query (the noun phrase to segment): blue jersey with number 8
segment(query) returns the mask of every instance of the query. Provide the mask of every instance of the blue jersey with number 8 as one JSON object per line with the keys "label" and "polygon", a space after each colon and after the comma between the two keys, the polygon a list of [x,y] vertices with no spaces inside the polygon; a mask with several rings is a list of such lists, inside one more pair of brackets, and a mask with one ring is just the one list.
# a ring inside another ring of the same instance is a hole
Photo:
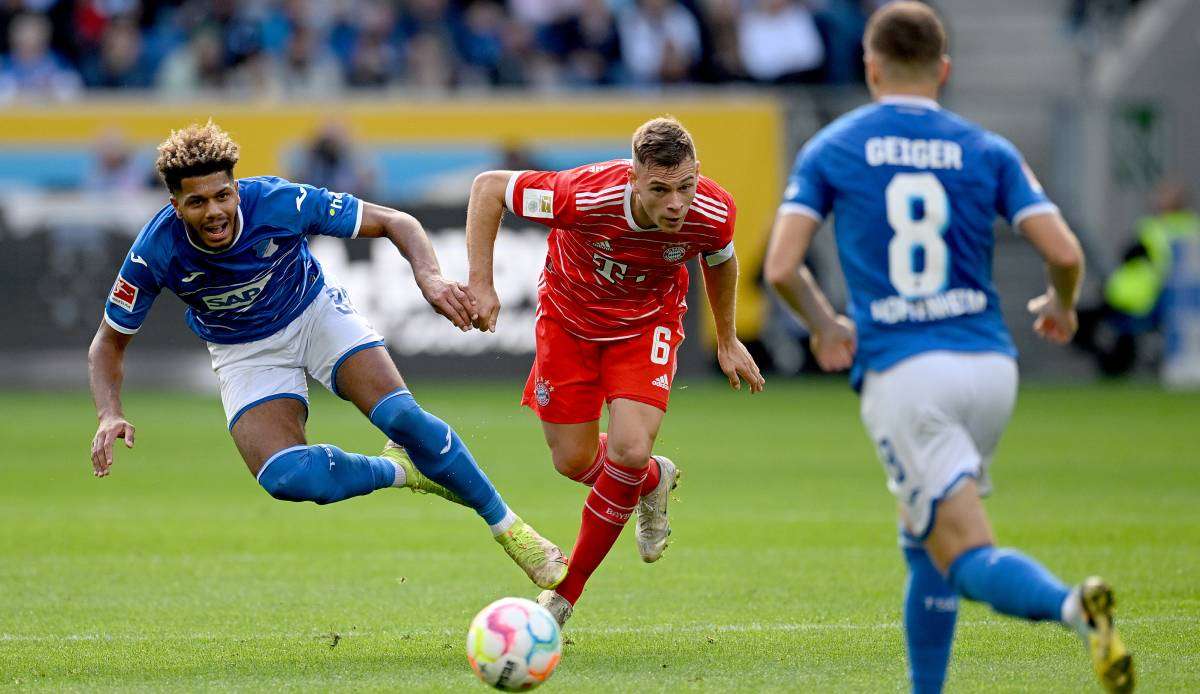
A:
{"label": "blue jersey with number 8", "polygon": [[850,311],[860,339],[851,381],[858,387],[866,370],[881,371],[912,355],[937,350],[1017,354],[1000,314],[999,299],[992,282],[993,222],[998,213],[1015,228],[1025,217],[1055,210],[1015,147],[1005,139],[941,108],[932,100],[909,97],[889,97],[840,117],[812,138],[798,154],[781,207],[782,214],[802,214],[821,220],[832,212],[839,258],[850,292]]}

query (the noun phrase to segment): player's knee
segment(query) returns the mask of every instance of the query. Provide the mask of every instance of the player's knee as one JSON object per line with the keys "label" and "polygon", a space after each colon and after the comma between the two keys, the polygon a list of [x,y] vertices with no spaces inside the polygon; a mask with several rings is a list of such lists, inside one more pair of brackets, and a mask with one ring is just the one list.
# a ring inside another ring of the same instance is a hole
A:
{"label": "player's knee", "polygon": [[558,473],[568,478],[575,479],[587,471],[594,464],[595,450],[589,451],[583,448],[572,448],[567,450],[559,449],[552,450],[553,465]]}
{"label": "player's knee", "polygon": [[257,477],[260,484],[274,499],[296,502],[311,501],[321,505],[331,503],[343,498],[336,493],[334,481],[324,456],[320,456],[315,445],[286,449],[270,457]]}
{"label": "player's knee", "polygon": [[441,421],[424,411],[407,390],[401,390],[386,396],[377,403],[370,413],[370,420],[393,441],[404,446],[412,452],[426,448],[436,443],[444,443],[447,431],[446,425],[436,426]]}
{"label": "player's knee", "polygon": [[610,436],[608,443],[607,454],[608,459],[615,463],[624,467],[638,469],[648,466],[652,445],[652,441],[635,439],[631,440],[615,439]]}

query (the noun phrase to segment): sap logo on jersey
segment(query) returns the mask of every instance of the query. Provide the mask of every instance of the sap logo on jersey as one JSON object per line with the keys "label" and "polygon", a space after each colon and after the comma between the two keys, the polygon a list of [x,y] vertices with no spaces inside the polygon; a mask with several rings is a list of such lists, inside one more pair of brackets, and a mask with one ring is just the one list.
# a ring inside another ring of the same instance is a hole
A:
{"label": "sap logo on jersey", "polygon": [[530,218],[553,218],[553,190],[528,188],[524,190],[522,210],[525,217]]}
{"label": "sap logo on jersey", "polygon": [[220,294],[202,297],[202,301],[209,310],[216,311],[244,307],[253,303],[261,294],[265,286],[271,278],[271,273],[254,282]]}

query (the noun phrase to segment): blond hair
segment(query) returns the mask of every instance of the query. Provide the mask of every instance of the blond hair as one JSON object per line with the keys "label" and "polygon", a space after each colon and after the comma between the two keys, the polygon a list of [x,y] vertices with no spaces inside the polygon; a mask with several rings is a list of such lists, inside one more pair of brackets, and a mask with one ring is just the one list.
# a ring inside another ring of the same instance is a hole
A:
{"label": "blond hair", "polygon": [[662,116],[643,123],[635,132],[632,141],[632,157],[640,164],[673,168],[696,156],[696,151],[691,135],[678,120],[670,116]]}
{"label": "blond hair", "polygon": [[175,193],[180,189],[182,179],[224,171],[231,175],[239,159],[241,149],[228,133],[215,124],[211,118],[202,126],[196,123],[172,132],[157,148],[156,170],[170,191]]}

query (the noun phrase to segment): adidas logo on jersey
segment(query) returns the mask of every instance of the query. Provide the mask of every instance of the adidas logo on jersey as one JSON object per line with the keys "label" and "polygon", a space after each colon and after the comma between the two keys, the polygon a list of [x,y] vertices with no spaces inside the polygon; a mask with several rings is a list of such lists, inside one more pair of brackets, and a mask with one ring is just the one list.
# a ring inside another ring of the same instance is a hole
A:
{"label": "adidas logo on jersey", "polygon": [[613,251],[611,244],[608,240],[601,240],[603,241],[596,242],[592,244],[595,248],[606,251],[611,252]]}
{"label": "adidas logo on jersey", "polygon": [[665,390],[670,390],[670,382],[665,374],[656,378],[652,381],[652,385],[659,387]]}

